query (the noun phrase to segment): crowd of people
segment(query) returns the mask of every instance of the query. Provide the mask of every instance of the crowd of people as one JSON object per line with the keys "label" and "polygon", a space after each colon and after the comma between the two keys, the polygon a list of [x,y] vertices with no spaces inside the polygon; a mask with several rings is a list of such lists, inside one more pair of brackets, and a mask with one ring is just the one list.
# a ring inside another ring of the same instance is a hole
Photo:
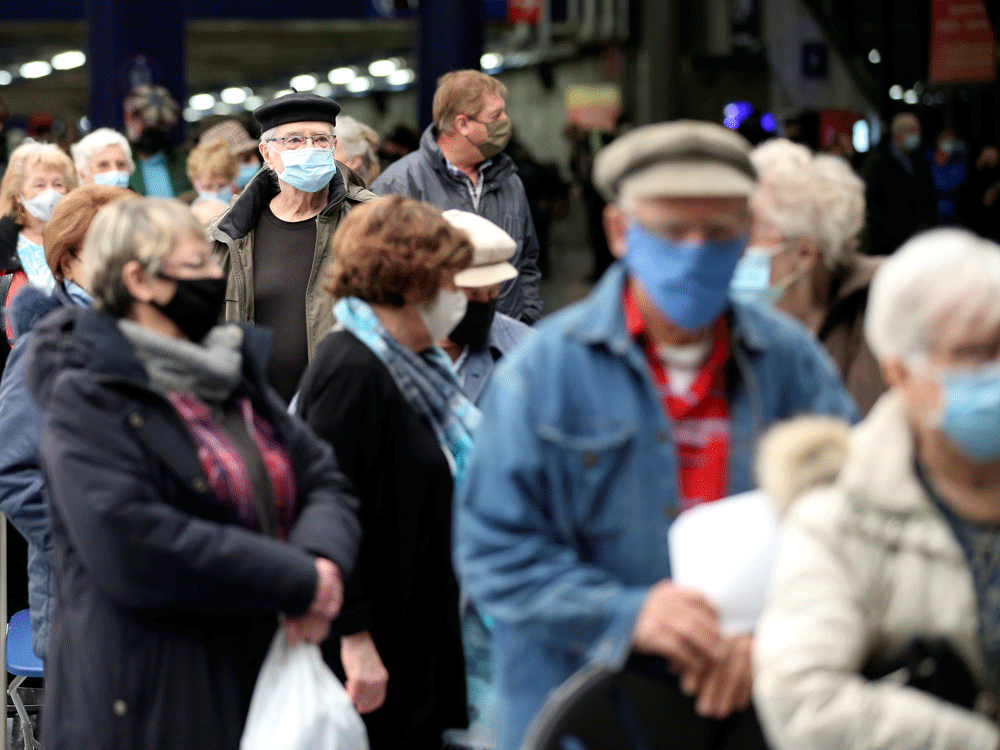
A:
{"label": "crowd of people", "polygon": [[[431,124],[401,159],[328,97],[288,93],[253,110],[259,139],[234,119],[215,123],[187,154],[167,140],[181,111],[165,89],[143,86],[125,100],[125,134],[98,128],[65,151],[33,142],[14,149],[0,187],[0,282],[6,339],[0,384],[0,508],[27,543],[22,568],[31,614],[33,649],[46,665],[40,738],[45,748],[238,748],[256,679],[274,634],[318,646],[366,724],[370,748],[532,748],[536,718],[557,688],[588,664],[629,671],[638,661],[666,687],[672,721],[692,728],[692,748],[997,748],[1000,741],[1000,246],[963,228],[925,230],[961,206],[954,131],[943,131],[928,162],[919,162],[912,115],[894,119],[890,143],[866,183],[847,160],[778,137],[755,146],[720,124],[683,120],[624,129],[587,162],[608,265],[587,298],[541,320],[539,245],[527,194],[507,147],[513,127],[501,81],[466,69],[439,79]],[[679,514],[759,487],[770,497],[783,529],[769,598],[754,627],[732,630],[708,594],[673,581],[669,535]]]}

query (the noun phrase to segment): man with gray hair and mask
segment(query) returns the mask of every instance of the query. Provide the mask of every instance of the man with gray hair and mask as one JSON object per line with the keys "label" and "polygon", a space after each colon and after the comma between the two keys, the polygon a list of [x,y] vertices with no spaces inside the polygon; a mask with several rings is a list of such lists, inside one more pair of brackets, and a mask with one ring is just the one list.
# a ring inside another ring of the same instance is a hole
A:
{"label": "man with gray hair and mask", "polygon": [[524,186],[510,157],[503,153],[512,133],[512,125],[505,109],[506,87],[500,81],[477,70],[460,70],[447,73],[439,79],[433,102],[433,122],[423,133],[418,150],[393,163],[371,186],[378,195],[397,194],[427,202],[441,210],[458,209],[477,214],[495,223],[515,239],[518,247],[510,263],[519,271],[517,277],[503,282],[497,306],[500,312],[531,325],[541,317],[542,305],[539,294],[538,242]]}
{"label": "man with gray hair and mask", "polygon": [[937,195],[929,164],[920,149],[922,135],[920,121],[913,112],[901,112],[892,119],[890,129],[891,136],[870,159],[863,172],[866,185],[867,219],[867,236],[866,250],[869,254],[889,255],[913,235],[937,224]]}
{"label": "man with gray hair and mask", "polygon": [[284,399],[290,400],[315,349],[334,323],[326,285],[331,239],[341,220],[358,203],[376,199],[349,169],[334,160],[335,126],[340,107],[335,101],[309,93],[291,93],[262,105],[252,112],[262,129],[259,149],[266,167],[253,177],[228,211],[209,224],[208,233],[228,280],[225,314],[226,321],[252,322],[270,328],[274,335],[267,379]]}
{"label": "man with gray hair and mask", "polygon": [[749,709],[751,632],[725,635],[717,611],[702,593],[673,583],[669,561],[668,530],[680,511],[754,488],[752,467],[757,435],[771,423],[804,412],[858,418],[828,355],[797,322],[760,306],[729,303],[728,287],[751,230],[748,197],[757,183],[748,142],[736,133],[708,122],[681,121],[638,127],[598,153],[593,180],[610,202],[603,218],[610,248],[617,259],[588,298],[547,318],[533,336],[504,358],[480,404],[484,416],[470,464],[456,494],[455,563],[465,593],[492,627],[500,720],[498,750],[515,750],[548,694],[587,663],[621,669],[633,653],[656,663],[678,698],[665,708],[705,741],[685,744],[693,750],[714,750],[735,731],[744,750],[765,747]]}

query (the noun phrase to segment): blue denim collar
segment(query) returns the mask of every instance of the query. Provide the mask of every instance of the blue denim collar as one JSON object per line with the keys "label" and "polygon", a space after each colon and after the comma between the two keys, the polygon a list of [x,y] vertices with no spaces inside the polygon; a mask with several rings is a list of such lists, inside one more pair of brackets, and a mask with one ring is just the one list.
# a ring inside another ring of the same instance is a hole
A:
{"label": "blue denim collar", "polygon": [[[627,330],[621,301],[624,284],[627,278],[626,268],[619,262],[615,262],[607,271],[581,305],[580,313],[567,330],[568,335],[593,345],[601,345],[618,354],[625,355],[634,344]],[[730,307],[731,335],[733,345],[754,351],[765,350],[768,337],[765,328],[764,316],[754,312],[751,306],[733,303]]]}

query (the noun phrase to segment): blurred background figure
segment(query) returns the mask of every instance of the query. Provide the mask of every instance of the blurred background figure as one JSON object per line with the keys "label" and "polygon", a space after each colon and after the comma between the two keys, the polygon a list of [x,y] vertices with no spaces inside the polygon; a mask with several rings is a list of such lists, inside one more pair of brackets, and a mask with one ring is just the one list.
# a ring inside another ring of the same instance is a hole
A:
{"label": "blurred background figure", "polygon": [[203,224],[208,224],[212,219],[227,209],[234,194],[234,182],[239,175],[240,169],[237,159],[226,140],[221,137],[210,141],[201,141],[189,154],[187,160],[187,174],[197,194],[190,203],[192,212]]}
{"label": "blurred background figure", "polygon": [[929,164],[920,149],[922,137],[921,123],[915,114],[903,111],[892,118],[890,138],[885,140],[866,165],[864,176],[867,186],[867,241],[866,252],[876,255],[888,255],[916,233],[937,224],[937,194]]}
{"label": "blurred background figure", "polygon": [[348,581],[344,609],[334,628],[341,637],[323,644],[327,659],[346,679],[346,688],[366,721],[371,749],[440,748],[443,730],[466,725],[466,688],[459,618],[459,593],[451,563],[452,494],[467,464],[478,411],[463,394],[447,356],[433,344],[447,335],[461,318],[466,296],[453,285],[453,275],[470,264],[473,249],[466,234],[452,227],[433,206],[397,195],[357,206],[346,216],[333,239],[330,293],[337,301],[333,311],[340,326],[323,340],[302,379],[297,410],[318,435],[333,444],[339,465],[357,489],[361,501],[362,546],[355,578]]}
{"label": "blurred background figure", "polygon": [[82,185],[104,185],[124,188],[128,186],[132,174],[135,170],[131,149],[126,139],[119,133],[109,128],[99,128],[71,146],[71,153]]}
{"label": "blurred background figure", "polygon": [[206,129],[199,138],[198,145],[206,144],[220,138],[225,140],[236,157],[239,171],[234,184],[234,192],[240,192],[261,167],[262,161],[258,149],[258,142],[253,139],[241,123],[232,119],[226,119]]}
{"label": "blurred background figure", "polygon": [[355,171],[368,188],[381,171],[381,167],[377,154],[380,144],[378,134],[370,127],[349,116],[341,115],[337,119],[335,159]]}
{"label": "blurred background figure", "polygon": [[758,462],[761,481],[782,512],[784,529],[768,604],[756,632],[754,698],[758,712],[774,750],[859,747],[996,749],[999,738],[996,697],[1000,684],[1000,605],[997,595],[1000,512],[1000,247],[961,229],[937,229],[912,239],[882,265],[872,284],[865,333],[891,387],[859,426],[806,420],[786,426],[766,438]]}
{"label": "blurred background figure", "polygon": [[812,154],[805,146],[782,139],[768,141],[753,150],[751,157],[761,180],[750,202],[754,215],[749,247],[739,262],[730,293],[739,301],[771,304],[793,316],[818,337],[837,364],[844,382],[863,415],[885,389],[877,364],[864,339],[864,316],[871,279],[881,260],[859,255],[858,246],[865,219],[864,183],[841,157]]}
{"label": "blurred background figure", "polygon": [[9,107],[5,98],[0,95],[0,178],[1,180],[7,168],[8,158],[8,146],[5,129],[6,129],[6,122],[9,116]]}
{"label": "blurred background figure", "polygon": [[926,151],[925,156],[930,166],[937,197],[938,224],[953,225],[959,222],[958,194],[966,178],[968,170],[968,155],[964,144],[959,139],[953,127],[946,124],[940,131],[935,139],[933,146]]}
{"label": "blurred background figure", "polygon": [[54,309],[75,305],[83,307],[90,306],[94,300],[86,289],[81,257],[83,240],[96,212],[109,203],[136,195],[120,186],[88,185],[74,191],[56,206],[44,233],[45,258],[57,283],[51,295],[30,286],[20,293],[8,312],[17,340],[7,361],[0,384],[0,509],[28,543],[28,586],[34,651],[40,658],[45,659],[52,617],[51,562],[51,528],[44,505],[43,488],[44,483],[38,453],[44,415],[28,391],[24,366],[26,353],[33,337],[31,331],[36,322]]}
{"label": "blurred background figure", "polygon": [[381,165],[380,172],[385,170],[389,165],[401,158],[419,149],[420,139],[420,131],[403,123],[397,123],[382,140],[378,152]]}
{"label": "blurred background figure", "polygon": [[1000,149],[995,145],[987,145],[982,147],[970,170],[961,191],[960,208],[964,224],[982,236],[996,241],[1000,239]]}
{"label": "blurred background figure", "polygon": [[83,247],[87,283],[98,309],[67,306],[36,325],[25,365],[29,389],[47,415],[40,449],[52,524],[57,615],[53,620],[46,665],[43,737],[48,747],[238,748],[257,673],[282,615],[289,642],[321,643],[342,603],[343,581],[353,568],[359,541],[357,500],[329,451],[286,407],[263,380],[269,334],[249,326],[217,323],[225,299],[225,280],[205,238],[204,229],[182,202],[135,198],[105,206],[92,222]]}
{"label": "blurred background figure", "polygon": [[142,85],[130,92],[124,101],[124,117],[127,136],[138,159],[138,168],[133,173],[128,187],[141,195],[164,197],[177,197],[190,190],[191,185],[186,173],[183,153],[169,142],[168,134],[178,123],[182,111],[167,89],[160,86]]}

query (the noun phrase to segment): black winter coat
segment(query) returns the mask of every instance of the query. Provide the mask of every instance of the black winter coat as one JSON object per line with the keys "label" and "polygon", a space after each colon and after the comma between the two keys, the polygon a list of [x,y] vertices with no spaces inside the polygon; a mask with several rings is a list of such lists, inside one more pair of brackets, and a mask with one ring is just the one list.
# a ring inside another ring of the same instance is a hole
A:
{"label": "black winter coat", "polygon": [[937,224],[937,194],[929,164],[921,153],[915,152],[909,154],[914,170],[911,174],[888,148],[882,148],[872,156],[865,170],[867,214],[867,239],[865,251],[877,255],[887,255],[893,253],[907,240],[915,234]]}
{"label": "black winter coat", "polygon": [[[345,634],[369,630],[389,675],[386,702],[379,710],[364,716],[372,750],[439,747],[443,729],[466,726],[465,678],[459,619],[459,594],[451,563],[452,473],[430,424],[409,405],[387,369],[372,351],[352,334],[344,330],[333,332],[321,343],[300,384],[298,411],[319,436],[332,443],[342,470],[355,485],[361,500],[360,516],[364,535],[356,573],[350,581],[343,611],[333,628]],[[323,646],[328,662],[342,674],[337,639],[332,638]]]}
{"label": "black winter coat", "polygon": [[302,422],[287,415],[282,402],[263,383],[269,333],[247,326],[243,349],[243,388],[260,414],[268,419],[292,461],[298,488],[297,519],[287,544],[246,529],[211,494],[188,430],[167,400],[154,391],[133,347],[107,313],[73,308],[54,313],[36,327],[27,365],[29,387],[46,414],[40,453],[48,491],[54,553],[56,601],[50,647],[45,666],[46,695],[42,734],[47,750],[238,749],[252,690],[279,613],[302,615],[309,607],[317,585],[313,554],[329,557],[348,575],[353,567],[359,543],[356,497],[329,450]]}

